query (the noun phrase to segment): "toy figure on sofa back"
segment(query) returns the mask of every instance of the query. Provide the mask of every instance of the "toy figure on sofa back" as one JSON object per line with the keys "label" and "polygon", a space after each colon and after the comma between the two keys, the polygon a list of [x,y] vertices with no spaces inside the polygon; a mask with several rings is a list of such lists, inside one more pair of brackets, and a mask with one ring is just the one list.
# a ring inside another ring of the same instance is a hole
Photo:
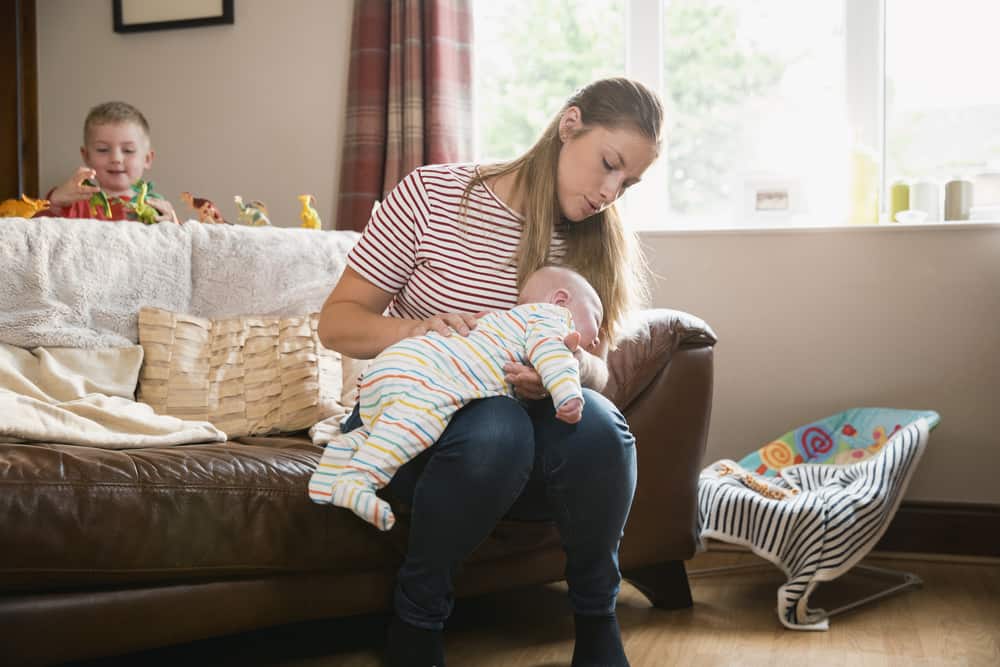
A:
{"label": "toy figure on sofa back", "polygon": [[7,199],[0,203],[0,217],[9,217],[30,218],[49,207],[49,201],[42,199],[32,199],[23,194],[19,199]]}
{"label": "toy figure on sofa back", "polygon": [[245,204],[240,195],[234,195],[234,200],[239,212],[238,216],[241,223],[250,226],[271,226],[267,209],[263,202],[256,200],[252,200],[249,204]]}
{"label": "toy figure on sofa back", "polygon": [[153,182],[139,179],[132,185],[131,189],[136,194],[127,202],[131,213],[139,221],[145,224],[154,224],[159,222],[156,209],[149,205],[148,200],[160,197],[153,190]]}
{"label": "toy figure on sofa back", "polygon": [[308,194],[302,194],[297,197],[302,205],[300,216],[303,228],[318,230],[322,228],[321,221],[318,213],[314,207],[316,203],[315,196]]}
{"label": "toy figure on sofa back", "polygon": [[[125,102],[107,102],[92,108],[84,121],[84,145],[79,148],[85,166],[78,167],[66,182],[52,189],[47,196],[50,206],[46,214],[55,217],[129,220],[130,208],[127,203],[133,195],[132,184],[141,179],[146,171],[151,167],[154,155],[151,145],[148,121],[139,110]],[[145,203],[154,211],[152,221],[178,221],[171,203],[159,196],[150,193]],[[104,203],[91,200],[102,193],[108,198]]]}
{"label": "toy figure on sofa back", "polygon": [[185,191],[180,193],[180,197],[186,204],[197,212],[199,221],[203,223],[214,224],[227,224],[220,211],[216,205],[210,200],[203,198],[194,196],[189,192]]}

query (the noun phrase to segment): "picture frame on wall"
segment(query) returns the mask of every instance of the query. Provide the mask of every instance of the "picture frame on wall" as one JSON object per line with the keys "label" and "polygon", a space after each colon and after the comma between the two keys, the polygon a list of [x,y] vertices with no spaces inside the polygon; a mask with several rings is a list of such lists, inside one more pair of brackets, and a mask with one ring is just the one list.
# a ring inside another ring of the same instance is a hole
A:
{"label": "picture frame on wall", "polygon": [[786,220],[805,211],[800,182],[796,179],[788,177],[756,176],[746,176],[743,181],[743,219],[760,223],[767,221]]}
{"label": "picture frame on wall", "polygon": [[173,0],[167,3],[160,0],[113,0],[113,28],[116,33],[125,33],[230,24],[234,24],[234,0]]}

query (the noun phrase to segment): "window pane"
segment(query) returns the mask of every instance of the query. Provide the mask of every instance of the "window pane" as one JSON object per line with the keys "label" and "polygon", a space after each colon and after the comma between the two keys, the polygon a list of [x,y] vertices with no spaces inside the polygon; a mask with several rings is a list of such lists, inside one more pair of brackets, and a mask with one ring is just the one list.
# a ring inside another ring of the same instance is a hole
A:
{"label": "window pane", "polygon": [[669,195],[668,227],[711,227],[736,223],[750,226],[776,224],[838,224],[847,219],[852,170],[873,171],[876,161],[869,149],[863,152],[849,131],[846,94],[845,9],[843,1],[803,2],[799,0],[664,0],[664,74],[667,110],[667,184]]}
{"label": "window pane", "polygon": [[477,0],[473,4],[475,31],[477,158],[482,161],[511,159],[526,151],[540,135],[549,121],[573,91],[595,79],[624,74],[624,0]]}
{"label": "window pane", "polygon": [[963,178],[975,182],[972,197],[976,204],[1000,206],[1000,78],[996,73],[995,45],[1000,24],[1000,2],[978,0],[951,0],[947,3],[931,0],[886,0],[886,49],[887,175],[889,180],[930,181],[940,187],[939,204],[943,201],[943,183],[949,179]]}

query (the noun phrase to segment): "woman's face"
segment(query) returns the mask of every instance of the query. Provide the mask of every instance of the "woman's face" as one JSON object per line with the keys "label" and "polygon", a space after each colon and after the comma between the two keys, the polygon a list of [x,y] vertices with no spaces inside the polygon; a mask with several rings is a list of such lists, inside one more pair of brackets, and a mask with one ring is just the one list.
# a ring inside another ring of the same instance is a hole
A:
{"label": "woman's face", "polygon": [[585,127],[580,120],[580,113],[578,107],[570,107],[564,113],[560,123],[560,135],[563,141],[557,168],[557,194],[562,215],[570,221],[580,222],[605,209],[617,200],[627,188],[639,181],[642,175],[657,157],[656,144],[633,129],[609,129],[599,125]]}

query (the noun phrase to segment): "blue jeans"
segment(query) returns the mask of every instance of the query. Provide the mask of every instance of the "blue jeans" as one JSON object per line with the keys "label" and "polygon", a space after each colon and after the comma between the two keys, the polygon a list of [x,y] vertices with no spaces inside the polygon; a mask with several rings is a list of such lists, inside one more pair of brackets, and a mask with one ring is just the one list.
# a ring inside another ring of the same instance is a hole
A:
{"label": "blue jeans", "polygon": [[[490,534],[500,518],[555,521],[567,556],[566,577],[573,611],[587,616],[613,613],[621,579],[618,564],[618,547],[635,490],[636,466],[634,439],[620,411],[600,393],[584,389],[586,404],[581,421],[573,426],[556,420],[550,399],[524,404],[504,396],[473,401],[456,413],[436,444],[402,467],[380,495],[411,505],[411,526],[407,553],[398,575],[394,599],[395,614],[410,625],[440,630],[453,609],[453,577],[463,561]],[[357,409],[342,426],[346,432],[361,424]]]}

